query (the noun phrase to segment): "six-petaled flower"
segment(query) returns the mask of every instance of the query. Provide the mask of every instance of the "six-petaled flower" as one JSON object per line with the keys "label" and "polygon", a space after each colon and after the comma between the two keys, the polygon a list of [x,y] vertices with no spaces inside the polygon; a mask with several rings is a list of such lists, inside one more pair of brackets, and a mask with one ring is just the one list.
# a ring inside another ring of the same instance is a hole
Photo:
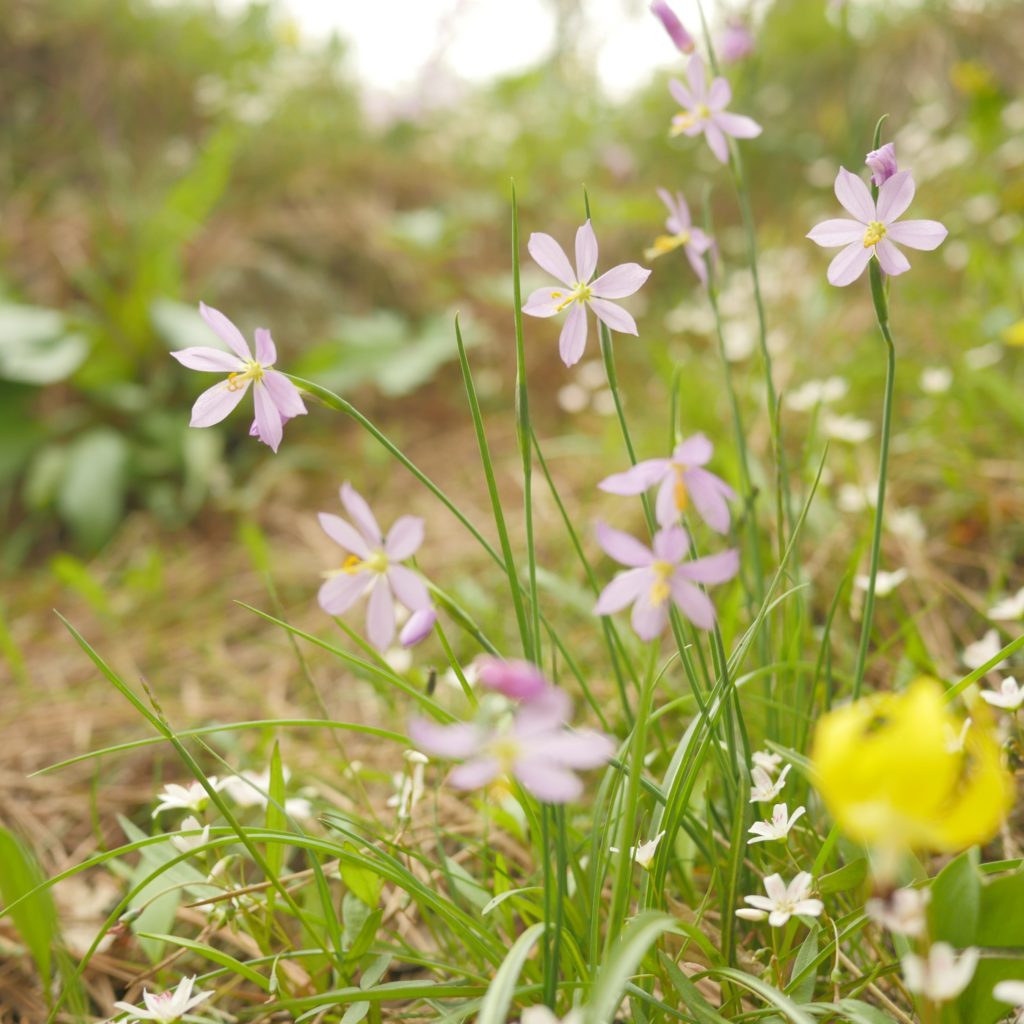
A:
{"label": "six-petaled flower", "polygon": [[682,192],[671,193],[662,187],[656,191],[669,213],[665,223],[667,234],[658,236],[651,247],[644,251],[645,259],[652,260],[681,247],[695,273],[702,284],[707,284],[708,273],[705,261],[707,253],[713,250],[714,243],[702,229],[693,225],[689,207]]}

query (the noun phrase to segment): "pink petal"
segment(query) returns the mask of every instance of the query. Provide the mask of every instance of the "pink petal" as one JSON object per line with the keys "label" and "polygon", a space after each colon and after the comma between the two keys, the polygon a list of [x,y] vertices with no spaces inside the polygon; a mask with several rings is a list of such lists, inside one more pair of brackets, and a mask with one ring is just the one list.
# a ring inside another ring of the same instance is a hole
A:
{"label": "pink petal", "polygon": [[552,803],[567,803],[579,797],[583,790],[583,785],[580,779],[570,771],[547,761],[519,759],[516,763],[514,769],[515,776],[532,795],[543,802]]}
{"label": "pink petal", "polygon": [[724,112],[714,113],[712,122],[726,134],[738,138],[756,138],[763,132],[762,126],[748,116]]}
{"label": "pink petal", "polygon": [[587,303],[596,315],[611,329],[620,333],[636,336],[638,331],[634,318],[625,310],[614,303],[598,298],[591,298]]}
{"label": "pink petal", "polygon": [[593,613],[602,616],[616,613],[635,601],[643,591],[649,589],[654,579],[650,569],[646,568],[634,568],[618,574],[603,589],[594,608]]}
{"label": "pink petal", "polygon": [[208,325],[221,340],[225,342],[239,358],[245,361],[251,360],[252,356],[249,347],[239,329],[221,312],[200,302],[199,306],[201,315]]}
{"label": "pink petal", "polygon": [[545,233],[532,233],[528,242],[528,250],[531,256],[538,265],[547,272],[551,274],[564,284],[571,287],[574,282],[574,277],[572,268],[562,248],[553,237]]}
{"label": "pink petal", "polygon": [[658,187],[656,190],[657,194],[669,212],[669,220],[681,220],[681,216],[682,212],[677,204],[677,197],[682,198],[678,194],[675,196],[663,187]]}
{"label": "pink petal", "polygon": [[574,302],[560,334],[559,343],[559,352],[564,363],[568,368],[574,365],[582,358],[586,345],[588,327],[584,304],[578,302]]}
{"label": "pink petal", "polygon": [[876,219],[887,225],[898,218],[909,208],[915,193],[915,184],[910,171],[900,171],[887,179],[880,188],[876,208]]}
{"label": "pink petal", "polygon": [[412,614],[400,632],[399,641],[403,647],[411,647],[422,641],[432,632],[437,619],[436,609],[431,605],[419,609]]}
{"label": "pink petal", "polygon": [[268,390],[262,380],[257,380],[254,384],[253,390],[255,406],[255,414],[259,439],[265,443],[276,453],[278,449],[283,436],[283,425],[281,415]]}
{"label": "pink petal", "polygon": [[240,387],[231,388],[226,380],[217,384],[200,394],[193,406],[190,423],[190,427],[208,427],[220,422],[237,406],[248,389],[248,380]]}
{"label": "pink petal", "polygon": [[419,548],[423,542],[425,529],[423,519],[416,516],[406,515],[399,518],[389,530],[384,543],[384,552],[391,561],[402,561],[411,557]]}
{"label": "pink petal", "polygon": [[947,236],[948,232],[944,225],[937,221],[931,220],[911,220],[890,224],[887,229],[887,238],[893,241],[910,247],[914,249],[929,251],[934,250]]}
{"label": "pink petal", "polygon": [[710,585],[723,583],[735,577],[739,570],[739,552],[735,548],[716,554],[695,559],[680,566],[677,571],[678,575],[694,581]]}
{"label": "pink petal", "polygon": [[876,255],[883,271],[890,276],[896,276],[905,272],[910,269],[910,264],[905,256],[888,238],[884,238],[875,245]]}
{"label": "pink petal", "polygon": [[556,314],[569,293],[567,289],[544,287],[533,291],[522,308],[523,312],[530,316],[545,318]]}
{"label": "pink petal", "polygon": [[707,97],[707,82],[704,62],[699,55],[695,55],[690,59],[687,69],[687,78],[692,95],[695,101],[695,105],[705,102]]}
{"label": "pink petal", "polygon": [[305,415],[307,411],[298,388],[286,377],[278,371],[272,370],[265,370],[262,380],[284,420],[300,415]]}
{"label": "pink petal", "polygon": [[327,513],[319,513],[318,518],[321,526],[328,536],[343,548],[361,559],[370,558],[371,550],[362,535],[349,523],[336,515]]}
{"label": "pink petal", "polygon": [[686,257],[699,280],[703,285],[707,286],[708,276],[708,271],[706,261],[703,255],[707,250],[707,246],[700,247],[692,242],[684,246],[684,250]]}
{"label": "pink petal", "polygon": [[689,545],[689,537],[686,530],[681,526],[673,525],[659,531],[653,537],[653,550],[657,560],[672,563],[677,563],[685,556]]}
{"label": "pink petal", "polygon": [[714,121],[707,121],[701,128],[708,144],[716,158],[723,164],[728,163],[728,145],[725,136],[722,131]]}
{"label": "pink petal", "polygon": [[383,534],[373,514],[364,498],[356,491],[349,482],[345,481],[340,489],[340,499],[355,525],[360,531],[371,547],[383,546]]}
{"label": "pink petal", "polygon": [[715,614],[714,607],[709,597],[698,588],[681,577],[678,570],[670,582],[673,601],[682,613],[699,628],[707,630],[712,629],[715,621]]}
{"label": "pink petal", "polygon": [[634,294],[646,281],[651,273],[650,269],[645,268],[635,263],[626,263],[612,268],[596,279],[591,286],[591,291],[594,296],[603,299],[619,299]]}
{"label": "pink petal", "polygon": [[681,512],[676,501],[676,487],[677,477],[674,470],[670,474],[666,475],[658,491],[655,504],[655,515],[657,523],[662,527],[668,527],[678,524]]}
{"label": "pink petal", "polygon": [[649,567],[655,559],[654,553],[633,536],[610,527],[599,521],[596,526],[596,535],[598,543],[608,556],[621,564],[632,567]]}
{"label": "pink petal", "polygon": [[697,512],[712,529],[721,534],[727,533],[730,522],[730,514],[726,498],[735,496],[733,490],[715,475],[698,466],[686,472],[684,479]]}
{"label": "pink petal", "polygon": [[864,240],[865,226],[859,222],[847,219],[839,218],[824,220],[813,227],[806,237],[822,247],[837,247]]}
{"label": "pink petal", "polygon": [[256,361],[265,367],[272,366],[276,361],[277,355],[276,348],[269,329],[263,328],[257,328],[255,332],[255,345]]}
{"label": "pink petal", "polygon": [[690,110],[694,108],[697,104],[696,100],[687,87],[678,80],[674,78],[669,80],[668,87],[673,98],[685,109]]}
{"label": "pink petal", "polygon": [[668,459],[652,459],[642,461],[625,471],[607,477],[598,483],[598,488],[606,492],[625,496],[641,494],[662,479],[669,470],[670,466]]}
{"label": "pink petal", "polygon": [[392,565],[387,570],[386,576],[395,597],[408,609],[413,612],[430,606],[429,592],[421,577],[407,567]]}
{"label": "pink petal", "polygon": [[732,91],[729,83],[724,77],[717,77],[712,80],[707,97],[707,106],[714,112],[719,112],[729,105],[732,97]]}
{"label": "pink petal", "polygon": [[169,352],[182,365],[194,370],[210,372],[236,372],[244,370],[244,364],[235,355],[216,348],[201,346],[196,346],[182,350]]}
{"label": "pink petal", "polygon": [[598,257],[598,243],[589,218],[577,231],[575,242],[576,270],[576,280],[580,282],[588,282],[593,275],[596,268]]}
{"label": "pink petal", "polygon": [[871,248],[865,248],[861,242],[855,242],[840,251],[832,260],[827,271],[827,278],[830,283],[838,287],[847,286],[860,277],[871,258]]}
{"label": "pink petal", "polygon": [[447,783],[457,789],[464,790],[478,789],[487,785],[496,778],[499,773],[499,766],[497,761],[490,757],[481,757],[457,766],[451,770],[447,778]]}
{"label": "pink petal", "polygon": [[572,710],[571,698],[562,690],[554,686],[548,686],[535,697],[521,705],[515,717],[513,730],[517,737],[524,742],[531,741],[536,737],[560,728],[567,722]]}
{"label": "pink petal", "polygon": [[707,463],[713,455],[713,444],[704,433],[700,432],[685,439],[677,445],[673,452],[673,461],[690,466],[698,466]]}
{"label": "pink petal", "polygon": [[865,225],[875,218],[875,206],[868,188],[861,179],[844,168],[840,167],[834,186],[836,196],[842,206],[856,219]]}
{"label": "pink petal", "polygon": [[529,752],[543,760],[550,761],[569,768],[578,769],[587,769],[599,767],[607,763],[615,749],[613,741],[606,735],[590,730],[576,730],[562,729],[529,743]]}
{"label": "pink petal", "polygon": [[651,641],[660,635],[664,630],[668,620],[667,602],[662,601],[655,605],[651,602],[650,588],[640,595],[634,604],[631,616],[631,624],[633,629],[642,640]]}
{"label": "pink petal", "polygon": [[389,584],[385,576],[378,576],[371,591],[367,607],[366,628],[368,640],[380,651],[386,650],[394,637],[395,629],[394,604]]}
{"label": "pink petal", "polygon": [[429,755],[434,756],[457,759],[470,756],[479,750],[483,738],[477,725],[466,723],[442,725],[428,719],[416,718],[409,722],[408,731],[409,738],[416,747]]}
{"label": "pink petal", "polygon": [[477,660],[480,683],[514,700],[531,700],[543,694],[550,685],[541,670],[530,662],[512,659],[507,661],[503,659],[492,657],[484,657]]}
{"label": "pink petal", "polygon": [[321,608],[330,615],[340,616],[346,612],[364,593],[370,584],[371,576],[366,571],[354,574],[340,573],[325,581],[319,589],[318,602]]}

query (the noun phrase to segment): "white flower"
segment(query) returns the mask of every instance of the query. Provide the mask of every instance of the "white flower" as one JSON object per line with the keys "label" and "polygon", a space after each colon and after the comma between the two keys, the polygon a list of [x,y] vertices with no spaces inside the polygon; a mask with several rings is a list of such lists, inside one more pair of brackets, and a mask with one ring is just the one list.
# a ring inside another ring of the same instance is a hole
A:
{"label": "white flower", "polygon": [[[244,771],[223,781],[221,787],[230,798],[241,807],[255,807],[266,808],[269,802],[270,768],[258,772]],[[303,798],[287,798],[284,803],[284,810],[290,817],[303,818],[313,817],[312,806],[309,801]],[[290,770],[284,766],[282,770],[283,779],[287,783],[291,775]]]}
{"label": "white flower", "polygon": [[[884,597],[890,594],[909,577],[909,572],[905,567],[891,572],[879,570],[876,576],[875,594],[879,597]],[[867,591],[871,578],[867,575],[857,575],[854,582],[857,589]]]}
{"label": "white flower", "polygon": [[922,390],[928,394],[941,394],[946,392],[950,389],[953,379],[953,374],[950,368],[942,366],[926,367],[921,373],[919,383]]}
{"label": "white flower", "polygon": [[827,436],[836,440],[856,444],[867,440],[873,433],[873,425],[868,421],[847,415],[837,415],[830,413],[825,413],[822,417],[822,428]]}
{"label": "white flower", "polygon": [[946,732],[946,749],[949,754],[958,754],[963,753],[967,734],[972,724],[972,718],[966,717],[957,733],[952,724],[948,722],[945,724]]}
{"label": "white flower", "polygon": [[973,348],[964,353],[964,360],[970,369],[983,369],[994,365],[1001,360],[1003,353],[1003,347],[999,342],[994,341],[978,347]]}
{"label": "white flower", "polygon": [[176,835],[170,837],[171,844],[182,853],[188,853],[209,841],[210,825],[202,826],[196,818],[190,815],[179,824],[181,833],[201,830],[200,834],[192,836]]}
{"label": "white flower", "polygon": [[1017,711],[1024,703],[1024,686],[1018,684],[1014,677],[1008,677],[1002,680],[999,691],[987,690],[981,690],[981,696],[989,705],[1009,711]]}
{"label": "white flower", "polygon": [[[972,670],[978,669],[997,655],[1003,646],[998,631],[994,629],[989,629],[982,638],[975,642],[966,646],[961,656],[965,666]],[[1005,660],[996,664],[993,668],[998,668],[1006,664]]]}
{"label": "white flower", "polygon": [[925,527],[920,515],[915,509],[894,509],[886,516],[885,525],[892,534],[913,544],[922,544],[927,536]]}
{"label": "white flower", "polygon": [[386,806],[398,808],[398,819],[405,820],[411,817],[412,811],[424,794],[424,770],[429,761],[427,757],[418,751],[410,749],[403,752],[403,757],[411,768],[404,773],[398,773],[394,778],[396,793],[388,798]]}
{"label": "white flower", "polygon": [[[205,809],[209,801],[209,796],[207,791],[199,781],[194,780],[185,785],[167,784],[158,796],[159,802],[151,815],[155,818],[162,810],[177,809],[187,810],[195,813],[200,812]],[[217,776],[210,776],[206,781],[215,791],[224,787],[225,783],[218,781]]]}
{"label": "white flower", "polygon": [[877,499],[877,493],[866,487],[849,483],[845,483],[840,486],[837,496],[837,505],[841,511],[849,513],[859,512],[869,507],[874,507]]}
{"label": "white flower", "polygon": [[768,751],[757,751],[752,754],[752,764],[766,772],[770,775],[774,774],[781,764],[783,759],[781,755]]}
{"label": "white flower", "polygon": [[996,983],[992,995],[997,1000],[1018,1007],[1024,1007],[1024,981],[1007,980]]}
{"label": "white flower", "polygon": [[995,604],[988,612],[988,618],[995,621],[1019,621],[1024,620],[1024,588],[1020,588],[1016,594],[1003,599]]}
{"label": "white flower", "polygon": [[822,404],[826,404],[840,400],[847,394],[848,386],[845,378],[834,376],[823,380],[811,380],[785,395],[784,404],[790,409],[796,411],[808,411]]}
{"label": "white flower", "polygon": [[788,806],[784,803],[774,805],[772,817],[770,820],[755,822],[748,831],[755,837],[748,840],[750,844],[767,841],[785,840],[797,820],[807,811],[803,806],[797,807],[792,816],[788,816]]}
{"label": "white flower", "polygon": [[787,886],[779,874],[773,874],[763,879],[767,896],[745,896],[744,900],[751,907],[738,909],[735,914],[744,919],[756,921],[767,919],[770,927],[782,927],[793,915],[818,916],[823,912],[824,906],[821,900],[808,898],[811,890],[812,876],[807,872],[799,872]]}
{"label": "white flower", "polygon": [[526,1008],[522,1012],[519,1024],[582,1024],[583,1019],[582,1012],[578,1009],[571,1010],[565,1017],[560,1019],[546,1006],[540,1005]]}
{"label": "white flower", "polygon": [[[666,833],[662,831],[652,839],[635,847],[630,847],[630,856],[636,864],[645,870],[649,870],[659,844]],[[618,853],[618,847],[609,847],[611,852]]]}
{"label": "white flower", "polygon": [[965,950],[959,957],[949,944],[940,942],[930,948],[927,959],[914,954],[907,954],[902,959],[903,975],[908,990],[936,1002],[952,1000],[964,990],[972,979],[979,960],[979,950],[973,947]]}
{"label": "white flower", "polygon": [[773,780],[766,770],[756,766],[751,771],[753,783],[749,803],[773,801],[781,792],[791,766],[787,764],[782,770],[777,780]]}
{"label": "white flower", "polygon": [[865,905],[866,914],[876,923],[893,933],[916,938],[924,934],[927,922],[926,909],[932,896],[929,889],[902,888],[894,891],[886,898],[873,898],[868,900]]}
{"label": "white flower", "polygon": [[114,1004],[115,1008],[128,1014],[127,1021],[153,1021],[168,1024],[179,1021],[184,1014],[212,996],[213,992],[192,993],[195,976],[182,980],[175,990],[171,990],[155,995],[143,990],[144,1008],[120,1001]]}

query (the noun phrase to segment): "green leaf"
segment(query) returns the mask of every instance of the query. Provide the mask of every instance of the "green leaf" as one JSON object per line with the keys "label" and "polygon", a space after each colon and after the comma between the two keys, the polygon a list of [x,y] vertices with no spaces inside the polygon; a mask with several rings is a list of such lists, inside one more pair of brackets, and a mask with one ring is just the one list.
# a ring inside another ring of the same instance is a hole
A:
{"label": "green leaf", "polygon": [[210,328],[202,318],[195,306],[165,298],[155,298],[150,305],[149,312],[151,321],[161,339],[170,351],[197,346],[222,347]]}
{"label": "green leaf", "polygon": [[476,1024],[505,1024],[520,973],[533,947],[545,929],[544,922],[538,922],[522,933],[511,948],[495,974],[482,1001]]}
{"label": "green leaf", "polygon": [[892,1024],[893,1018],[871,1005],[855,999],[844,999],[839,1002],[839,1007],[851,1024]]}
{"label": "green leaf", "polygon": [[[52,957],[58,934],[56,911],[49,891],[40,890],[9,913],[16,929],[33,957],[41,979],[48,984],[51,977]],[[0,828],[0,894],[5,905],[12,903],[43,882],[43,875],[29,849],[10,831]]]}
{"label": "green leaf", "polygon": [[122,435],[110,428],[96,428],[80,436],[69,446],[67,468],[57,495],[57,506],[61,519],[69,526],[77,541],[88,549],[97,548],[112,535],[123,514],[128,458],[128,444]]}
{"label": "green leaf", "polygon": [[[279,743],[275,741],[271,757],[269,770],[268,799],[266,810],[266,826],[269,831],[287,831],[289,826],[284,809],[285,799],[285,783],[280,752]],[[266,857],[267,863],[274,875],[280,875],[285,859],[286,847],[279,843],[267,844]]]}
{"label": "green leaf", "polygon": [[228,969],[233,973],[254,983],[266,991],[270,990],[269,980],[249,965],[216,948],[201,942],[170,934],[139,932],[139,937],[189,950],[220,966]]}
{"label": "green leaf", "polygon": [[[820,926],[816,920],[811,926],[808,934],[797,953],[791,975],[791,979],[799,979],[788,991],[788,995],[798,1003],[805,1003],[813,999],[816,985],[816,970],[808,970],[818,955]],[[801,978],[805,971],[807,972],[805,977]]]}
{"label": "green leaf", "polygon": [[929,912],[931,935],[934,941],[944,941],[958,948],[964,948],[977,942],[977,930],[982,894],[980,877],[975,866],[975,854],[967,850],[955,858],[936,877],[931,886],[932,897]]}
{"label": "green leaf", "polygon": [[83,363],[90,347],[85,337],[81,334],[68,331],[65,317],[57,311],[30,306],[2,304],[0,308],[0,378],[35,385],[48,385],[66,379]]}
{"label": "green leaf", "polygon": [[862,885],[867,875],[867,858],[858,858],[836,870],[820,877],[816,886],[820,894],[824,895],[856,889]]}

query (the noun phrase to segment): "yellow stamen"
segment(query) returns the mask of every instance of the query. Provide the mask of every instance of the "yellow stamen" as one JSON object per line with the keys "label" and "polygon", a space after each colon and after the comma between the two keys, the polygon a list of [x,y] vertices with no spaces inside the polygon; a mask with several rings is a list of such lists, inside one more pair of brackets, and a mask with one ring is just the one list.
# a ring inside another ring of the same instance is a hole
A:
{"label": "yellow stamen", "polygon": [[229,374],[227,380],[227,386],[229,391],[236,391],[244,387],[251,381],[258,381],[263,377],[264,369],[262,365],[254,360],[246,360],[244,371],[234,372]]}
{"label": "yellow stamen", "polygon": [[[574,286],[572,291],[568,293],[566,297],[556,308],[556,312],[560,312],[575,302],[585,302],[591,298],[591,289],[585,284],[581,282],[577,282]],[[552,291],[551,296],[553,300],[561,298],[563,294],[562,292]]]}
{"label": "yellow stamen", "polygon": [[885,225],[878,221],[872,221],[868,223],[864,236],[863,243],[863,248],[869,248],[875,245],[883,239],[887,233]]}
{"label": "yellow stamen", "polygon": [[364,560],[353,554],[349,555],[339,569],[326,575],[335,575],[340,573],[354,575],[364,571],[383,573],[388,569],[389,563],[387,557],[382,550],[371,554],[369,558]]}
{"label": "yellow stamen", "polygon": [[503,773],[510,773],[521,752],[520,744],[513,738],[509,736],[499,736],[489,744],[489,752],[499,764]]}
{"label": "yellow stamen", "polygon": [[662,235],[657,237],[652,246],[645,250],[644,255],[646,259],[653,259],[686,245],[690,239],[690,231],[685,231],[674,235]]}
{"label": "yellow stamen", "polygon": [[674,570],[674,566],[668,562],[658,561],[653,564],[652,568],[656,575],[656,579],[651,588],[650,597],[651,603],[656,606],[665,602],[671,594],[671,590],[668,580]]}
{"label": "yellow stamen", "polygon": [[674,499],[676,507],[681,513],[686,511],[689,503],[689,497],[687,488],[682,473],[677,471],[677,475],[673,491]]}

